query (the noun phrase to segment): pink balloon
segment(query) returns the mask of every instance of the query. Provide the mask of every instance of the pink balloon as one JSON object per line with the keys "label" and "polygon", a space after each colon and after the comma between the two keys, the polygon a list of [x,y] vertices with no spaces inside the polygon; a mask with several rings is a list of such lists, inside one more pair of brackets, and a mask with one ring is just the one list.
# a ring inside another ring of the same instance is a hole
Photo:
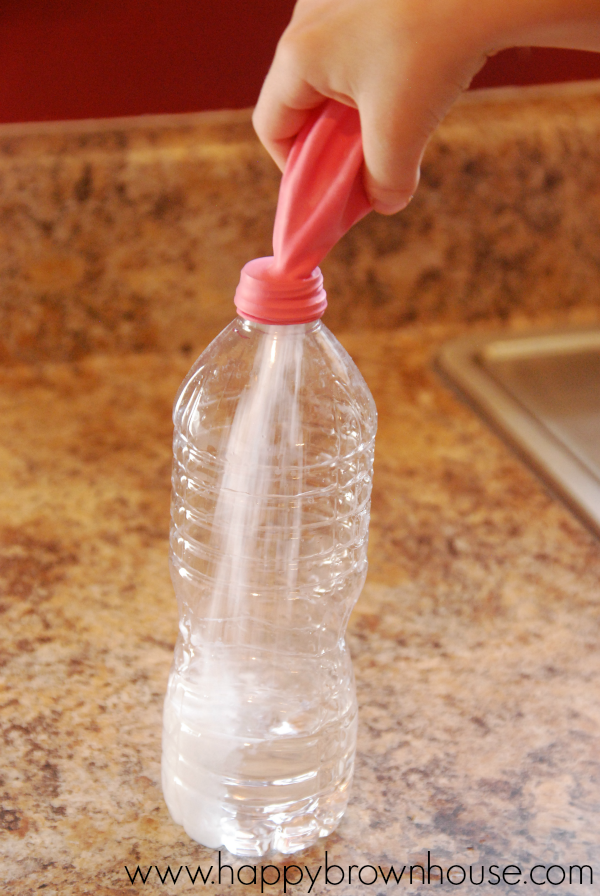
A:
{"label": "pink balloon", "polygon": [[359,116],[357,111],[330,99],[313,113],[298,135],[288,158],[280,189],[273,236],[274,256],[250,261],[243,269],[235,300],[237,308],[244,316],[266,323],[299,323],[313,320],[321,316],[327,305],[318,264],[348,230],[371,210],[363,180],[363,154]]}

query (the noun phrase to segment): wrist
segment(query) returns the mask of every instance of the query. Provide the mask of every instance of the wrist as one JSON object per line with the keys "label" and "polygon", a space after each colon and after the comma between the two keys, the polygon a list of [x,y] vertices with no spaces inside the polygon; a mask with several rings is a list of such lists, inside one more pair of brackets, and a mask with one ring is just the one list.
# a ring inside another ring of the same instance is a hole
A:
{"label": "wrist", "polygon": [[539,46],[596,51],[600,51],[600,5],[597,0],[505,0],[499,9],[495,1],[490,4],[486,41],[488,54],[516,46]]}

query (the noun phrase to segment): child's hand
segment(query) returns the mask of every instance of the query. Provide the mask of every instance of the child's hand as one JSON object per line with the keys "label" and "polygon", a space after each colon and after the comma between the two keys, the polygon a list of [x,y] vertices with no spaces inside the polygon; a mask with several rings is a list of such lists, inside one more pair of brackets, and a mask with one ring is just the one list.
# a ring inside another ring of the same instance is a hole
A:
{"label": "child's hand", "polygon": [[282,37],[253,116],[257,134],[282,169],[290,147],[310,110],[329,97],[358,108],[362,125],[367,189],[375,209],[390,214],[406,206],[418,184],[420,163],[427,140],[454,101],[491,54],[508,46],[529,45],[600,49],[600,0],[377,0],[298,0],[290,25]]}

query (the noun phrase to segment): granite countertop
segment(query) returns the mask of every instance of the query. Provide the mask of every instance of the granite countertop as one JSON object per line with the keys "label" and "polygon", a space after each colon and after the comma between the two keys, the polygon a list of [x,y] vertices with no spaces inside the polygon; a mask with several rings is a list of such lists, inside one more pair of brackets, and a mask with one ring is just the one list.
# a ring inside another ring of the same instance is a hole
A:
{"label": "granite countertop", "polygon": [[[598,196],[583,210],[579,196],[599,180],[600,89],[593,86],[569,93],[485,94],[458,107],[432,146],[422,194],[406,219],[371,219],[330,259],[331,325],[363,371],[379,407],[368,582],[348,625],[360,710],[357,764],[350,806],[335,835],[288,862],[320,872],[311,893],[412,892],[406,885],[409,865],[466,866],[504,866],[563,865],[568,876],[553,892],[586,895],[593,888],[568,883],[569,865],[591,864],[600,876],[599,544],[438,378],[431,363],[442,341],[469,330],[600,321],[598,230],[586,226]],[[3,366],[0,372],[0,676],[0,870],[4,891],[14,896],[202,892],[182,871],[176,884],[161,883],[157,870],[213,867],[209,893],[260,893],[260,885],[213,883],[219,855],[192,842],[169,818],[159,786],[161,710],[178,620],[167,568],[172,398],[195,355],[233,311],[202,237],[221,214],[218,236],[205,234],[212,252],[231,244],[234,265],[260,250],[274,202],[276,176],[247,131],[247,115],[230,116],[0,131],[0,268]],[[349,865],[407,868],[402,885],[357,882],[348,883]],[[495,206],[494,136],[511,151],[514,177]],[[177,214],[166,200],[156,217],[164,185],[187,179],[192,197],[209,190],[205,208],[181,195]],[[447,182],[459,162],[477,182],[476,196],[463,183],[463,207]],[[338,886],[324,883],[324,852],[346,875]],[[207,312],[194,310],[194,271],[199,271]],[[252,214],[235,203],[254,183],[258,198]],[[563,180],[531,195],[558,168]],[[223,853],[220,860],[238,869],[249,862]],[[468,216],[479,201],[480,235]],[[307,893],[307,875],[287,892]],[[127,878],[140,864],[147,884]],[[235,168],[247,178],[223,185]],[[163,272],[153,285],[147,270]],[[530,146],[543,143],[532,163]],[[515,891],[501,882],[492,892]]]}

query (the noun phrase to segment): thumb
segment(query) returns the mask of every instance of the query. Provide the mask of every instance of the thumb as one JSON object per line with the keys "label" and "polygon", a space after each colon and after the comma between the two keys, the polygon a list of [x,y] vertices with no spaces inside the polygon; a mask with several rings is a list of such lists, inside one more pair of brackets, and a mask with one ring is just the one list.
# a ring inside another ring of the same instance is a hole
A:
{"label": "thumb", "polygon": [[418,54],[382,71],[386,74],[385,83],[374,83],[356,99],[360,114],[365,162],[365,187],[374,209],[382,214],[392,214],[404,208],[410,201],[418,186],[421,162],[428,140],[455,100],[469,84],[472,78],[486,60],[484,55],[466,60],[452,60],[449,64],[431,63],[432,56],[430,51],[426,54]]}

